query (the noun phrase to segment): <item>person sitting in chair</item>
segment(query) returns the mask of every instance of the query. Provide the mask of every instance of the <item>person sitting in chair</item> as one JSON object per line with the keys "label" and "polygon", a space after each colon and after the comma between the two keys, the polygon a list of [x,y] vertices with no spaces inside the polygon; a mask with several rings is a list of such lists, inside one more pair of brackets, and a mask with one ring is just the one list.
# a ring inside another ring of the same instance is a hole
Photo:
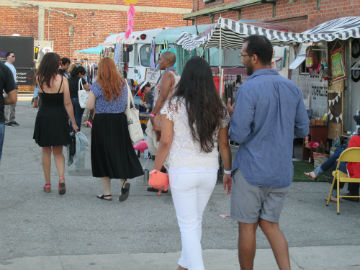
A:
{"label": "person sitting in chair", "polygon": [[[352,136],[348,144],[343,143],[335,149],[334,154],[331,156],[323,163],[313,171],[309,172],[304,172],[304,175],[316,181],[318,177],[331,168],[332,171],[336,169],[338,159],[343,151],[348,148],[353,147],[360,147],[360,109],[358,114],[353,117],[356,123],[356,132],[354,136]],[[347,174],[351,177],[360,178],[360,163],[350,163],[340,162],[339,170]],[[349,183],[347,196],[359,196],[359,183]],[[337,191],[335,185],[332,194],[331,201],[336,202],[336,197]],[[358,202],[360,198],[342,198],[346,200]],[[344,187],[344,183],[340,183],[340,188]]]}

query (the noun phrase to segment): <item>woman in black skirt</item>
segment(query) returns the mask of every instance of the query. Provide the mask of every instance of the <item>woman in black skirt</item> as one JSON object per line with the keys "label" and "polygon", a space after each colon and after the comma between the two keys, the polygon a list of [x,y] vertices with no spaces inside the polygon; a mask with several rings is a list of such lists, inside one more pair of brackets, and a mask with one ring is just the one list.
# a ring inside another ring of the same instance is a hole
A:
{"label": "woman in black skirt", "polygon": [[114,61],[110,58],[106,57],[101,60],[98,66],[98,73],[96,81],[91,85],[87,108],[91,109],[95,108],[95,115],[92,128],[91,151],[92,172],[94,177],[100,177],[102,181],[104,192],[102,195],[98,195],[97,198],[110,201],[112,200],[110,178],[122,179],[123,183],[119,200],[122,201],[126,200],[129,194],[130,184],[127,180],[144,174],[140,163],[133,148],[128,130],[128,126],[125,111],[127,104],[127,100],[128,90],[124,79],[117,70]]}

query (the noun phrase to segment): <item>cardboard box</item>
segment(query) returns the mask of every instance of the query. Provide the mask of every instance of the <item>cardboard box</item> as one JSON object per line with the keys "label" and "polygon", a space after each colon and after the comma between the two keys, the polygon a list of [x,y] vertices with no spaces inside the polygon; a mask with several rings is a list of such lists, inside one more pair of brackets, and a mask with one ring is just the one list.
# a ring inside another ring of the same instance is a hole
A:
{"label": "cardboard box", "polygon": [[331,122],[331,120],[328,124],[328,137],[329,139],[333,139],[337,136],[339,136],[339,139],[342,134],[342,125],[341,123]]}

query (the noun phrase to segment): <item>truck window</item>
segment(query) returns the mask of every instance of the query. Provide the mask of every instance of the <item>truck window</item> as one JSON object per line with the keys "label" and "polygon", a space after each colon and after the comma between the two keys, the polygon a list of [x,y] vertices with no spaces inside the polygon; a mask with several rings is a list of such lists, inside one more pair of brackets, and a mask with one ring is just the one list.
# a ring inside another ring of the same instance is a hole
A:
{"label": "truck window", "polygon": [[141,45],[140,52],[140,61],[142,66],[146,67],[150,67],[150,60],[151,52],[151,48],[149,44],[147,44],[142,46]]}
{"label": "truck window", "polygon": [[138,66],[139,64],[139,59],[138,48],[138,44],[134,44],[133,51],[131,52],[133,55],[133,64],[134,66]]}
{"label": "truck window", "polygon": [[[222,52],[222,61],[221,65],[224,67],[233,67],[242,66],[240,54],[241,54],[241,50],[239,49],[235,50],[231,49],[223,49]],[[215,48],[209,48],[208,50],[209,62],[210,66],[219,66],[219,49]]]}

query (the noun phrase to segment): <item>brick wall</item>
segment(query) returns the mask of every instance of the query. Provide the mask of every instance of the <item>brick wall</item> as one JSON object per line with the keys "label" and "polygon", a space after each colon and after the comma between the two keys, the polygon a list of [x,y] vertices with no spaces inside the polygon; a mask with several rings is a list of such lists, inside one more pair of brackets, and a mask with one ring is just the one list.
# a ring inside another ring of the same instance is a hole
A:
{"label": "brick wall", "polygon": [[[123,5],[123,1],[113,0],[41,0],[44,2],[50,2],[83,3],[82,8],[75,9],[65,8],[57,8],[55,9],[75,14],[77,18],[74,18],[54,12],[45,10],[44,39],[54,41],[54,51],[60,54],[62,57],[98,59],[98,56],[86,54],[79,54],[75,51],[95,46],[103,42],[108,35],[114,33],[125,32],[127,25],[127,11],[115,11],[100,9],[99,10],[83,9],[88,4]],[[136,3],[135,8],[142,6],[169,8],[175,9],[173,13],[144,12],[135,12],[134,31],[171,26],[177,26],[190,25],[191,22],[183,20],[181,12],[176,11],[176,9],[192,9],[192,0],[140,0]],[[38,8],[34,7],[15,7],[3,6],[0,2],[0,35],[6,35],[19,34],[23,36],[31,36],[38,40]]]}
{"label": "brick wall", "polygon": [[[289,0],[278,0],[276,7],[276,16],[273,17],[273,4],[260,4],[255,6],[242,8],[241,11],[241,19],[249,19],[269,22],[281,25],[287,27],[290,31],[301,32],[311,28],[323,22],[341,17],[352,16],[360,16],[360,0],[320,0],[320,10],[316,10],[316,0],[297,0],[293,3],[289,3]],[[202,0],[196,0],[193,9],[197,11],[197,1],[199,4],[199,10],[210,8],[227,4],[234,2],[240,2],[237,0],[218,0],[211,3],[205,4]],[[238,20],[240,14],[236,11],[221,12],[222,17]],[[211,19],[208,15],[206,16],[198,17],[198,23],[211,23]],[[215,21],[221,15],[217,13],[214,17]]]}
{"label": "brick wall", "polygon": [[[193,4],[192,0],[191,1],[185,0],[170,0],[172,1],[166,0],[138,0],[135,5],[136,6],[154,6],[156,3],[156,6],[160,7],[164,7],[185,8],[192,8],[192,4]],[[97,4],[124,5],[124,1],[120,0],[37,0],[35,1],[52,2],[59,2],[78,3],[82,3]]]}

